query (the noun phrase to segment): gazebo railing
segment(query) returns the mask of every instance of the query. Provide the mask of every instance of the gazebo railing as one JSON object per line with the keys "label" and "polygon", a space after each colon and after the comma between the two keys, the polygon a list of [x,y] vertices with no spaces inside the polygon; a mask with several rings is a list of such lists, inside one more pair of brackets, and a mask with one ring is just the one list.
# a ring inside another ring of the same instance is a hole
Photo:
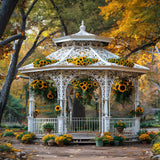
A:
{"label": "gazebo railing", "polygon": [[[69,133],[89,133],[102,132],[105,127],[105,124],[107,125],[108,131],[110,131],[112,135],[119,134],[114,126],[115,123],[121,120],[121,121],[126,123],[127,127],[124,130],[123,134],[134,135],[136,134],[136,118],[118,118],[104,117],[103,120],[97,117],[73,117],[71,118],[63,118],[63,124],[67,124],[63,126],[65,130],[65,126],[66,128],[66,132]],[[42,124],[46,122],[54,124],[53,125],[54,130],[50,133],[58,133],[58,118],[36,118],[33,120],[34,126],[33,132],[37,134],[40,134],[47,133],[43,130],[42,125]],[[104,122],[108,122],[106,123]]]}
{"label": "gazebo railing", "polygon": [[135,134],[135,126],[136,128],[135,123],[136,118],[110,118],[110,132],[113,134],[118,134],[116,128],[114,127],[115,123],[121,120],[122,122],[126,123],[126,128],[124,128],[124,132],[122,133],[127,134]]}
{"label": "gazebo railing", "polygon": [[53,124],[53,131],[52,129],[51,133],[57,133],[58,131],[58,122],[57,118],[35,118],[33,122],[34,123],[34,127],[33,132],[37,134],[41,134],[46,132],[43,130],[42,124],[47,122]]}
{"label": "gazebo railing", "polygon": [[67,126],[68,132],[72,133],[81,132],[98,132],[100,131],[100,127],[101,121],[98,117],[73,117],[69,119],[68,117],[67,122]]}

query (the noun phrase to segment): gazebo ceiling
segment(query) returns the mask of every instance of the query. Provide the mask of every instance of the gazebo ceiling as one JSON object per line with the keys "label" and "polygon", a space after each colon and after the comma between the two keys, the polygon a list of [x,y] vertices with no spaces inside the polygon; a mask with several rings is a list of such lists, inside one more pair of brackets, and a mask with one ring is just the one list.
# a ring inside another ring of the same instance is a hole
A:
{"label": "gazebo ceiling", "polygon": [[[120,65],[113,63],[108,62],[108,59],[113,58],[119,58],[118,56],[102,48],[104,44],[105,45],[109,45],[108,44],[111,40],[111,38],[106,38],[97,36],[93,34],[91,34],[85,31],[85,27],[82,20],[82,25],[80,26],[80,30],[78,33],[70,35],[71,36],[66,36],[59,38],[53,39],[53,40],[57,45],[62,46],[62,48],[52,53],[45,58],[53,59],[57,59],[60,60],[56,63],[47,65],[40,67],[35,67],[34,68],[33,63],[22,67],[18,70],[22,73],[26,73],[46,71],[57,70],[107,70],[122,71],[133,72],[142,73],[140,74],[146,73],[149,69],[146,67],[135,64],[134,67],[129,67]],[[98,59],[98,62],[91,64],[83,66],[84,65],[77,65],[70,63],[67,62],[67,59],[73,59],[78,57],[85,57],[93,59]]]}

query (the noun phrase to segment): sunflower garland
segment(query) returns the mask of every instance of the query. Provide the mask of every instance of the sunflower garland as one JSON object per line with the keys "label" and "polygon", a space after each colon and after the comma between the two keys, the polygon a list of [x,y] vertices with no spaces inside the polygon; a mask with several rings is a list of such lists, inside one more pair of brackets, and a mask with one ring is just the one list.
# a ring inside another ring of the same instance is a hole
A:
{"label": "sunflower garland", "polygon": [[132,95],[132,90],[133,92],[134,87],[133,83],[129,80],[125,78],[123,79],[118,81],[112,86],[112,90],[115,97],[115,100],[120,103],[122,103],[127,100],[128,100],[131,95]]}
{"label": "sunflower garland", "polygon": [[93,95],[93,91],[97,88],[98,84],[98,83],[90,79],[86,78],[87,79],[73,79],[71,83],[71,85],[73,85],[76,92],[76,95],[75,95],[78,100],[83,104],[89,104],[91,100]]}
{"label": "sunflower garland", "polygon": [[120,65],[121,65],[129,67],[134,67],[134,63],[130,61],[126,60],[122,58],[117,59],[115,58],[111,58],[113,59],[108,59],[108,62],[113,63]]}
{"label": "sunflower garland", "polygon": [[65,60],[69,63],[72,63],[76,65],[79,65],[84,66],[98,62],[98,59],[90,58],[86,58],[86,56],[82,56],[84,57],[79,57],[67,59]]}
{"label": "sunflower garland", "polygon": [[31,90],[35,92],[36,95],[39,95],[43,97],[46,101],[53,102],[56,100],[57,96],[57,90],[55,86],[52,85],[54,84],[50,82],[37,79],[34,80],[34,81],[30,83],[31,89]]}
{"label": "sunflower garland", "polygon": [[50,64],[58,62],[60,60],[54,60],[56,59],[50,60],[52,59],[39,58],[41,59],[37,59],[33,62],[33,66],[36,67],[40,67]]}

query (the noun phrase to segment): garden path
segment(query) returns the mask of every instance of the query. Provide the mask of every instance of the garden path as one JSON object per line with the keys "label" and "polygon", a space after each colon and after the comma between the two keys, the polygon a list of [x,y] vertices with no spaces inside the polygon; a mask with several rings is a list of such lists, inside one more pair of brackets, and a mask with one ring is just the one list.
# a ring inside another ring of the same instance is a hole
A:
{"label": "garden path", "polygon": [[149,160],[150,158],[151,149],[152,145],[132,144],[125,144],[122,146],[111,146],[97,147],[94,145],[77,145],[61,147],[54,146],[48,147],[50,146],[45,146],[42,144],[26,144],[18,143],[18,142],[13,144],[14,148],[18,149],[20,148],[25,152],[29,154],[28,160],[78,160],[90,160],[88,159],[97,160],[103,160],[101,159],[110,160]]}

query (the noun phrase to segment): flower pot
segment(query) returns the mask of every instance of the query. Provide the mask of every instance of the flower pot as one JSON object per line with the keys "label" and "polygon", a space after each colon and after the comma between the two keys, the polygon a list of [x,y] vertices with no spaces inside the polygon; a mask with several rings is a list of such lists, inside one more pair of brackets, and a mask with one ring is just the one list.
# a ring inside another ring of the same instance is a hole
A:
{"label": "flower pot", "polygon": [[52,129],[50,128],[46,128],[46,131],[50,134]]}
{"label": "flower pot", "polygon": [[145,140],[140,141],[143,143],[141,144],[147,144],[147,141]]}
{"label": "flower pot", "polygon": [[35,112],[33,112],[33,117],[36,118],[38,114]]}
{"label": "flower pot", "polygon": [[96,146],[103,146],[103,141],[94,141],[96,142]]}
{"label": "flower pot", "polygon": [[117,127],[117,131],[121,134],[123,133],[124,128],[122,127]]}
{"label": "flower pot", "polygon": [[64,145],[64,142],[62,141],[63,142],[59,142],[58,146],[61,147],[65,146]]}
{"label": "flower pot", "polygon": [[110,144],[108,143],[104,143],[104,146],[110,146]]}
{"label": "flower pot", "polygon": [[141,117],[143,115],[141,114],[136,114],[136,117]]}
{"label": "flower pot", "polygon": [[118,140],[114,140],[114,145],[116,146],[120,146],[120,141]]}
{"label": "flower pot", "polygon": [[55,140],[51,139],[48,141],[48,146],[53,146],[55,142],[53,141]]}

